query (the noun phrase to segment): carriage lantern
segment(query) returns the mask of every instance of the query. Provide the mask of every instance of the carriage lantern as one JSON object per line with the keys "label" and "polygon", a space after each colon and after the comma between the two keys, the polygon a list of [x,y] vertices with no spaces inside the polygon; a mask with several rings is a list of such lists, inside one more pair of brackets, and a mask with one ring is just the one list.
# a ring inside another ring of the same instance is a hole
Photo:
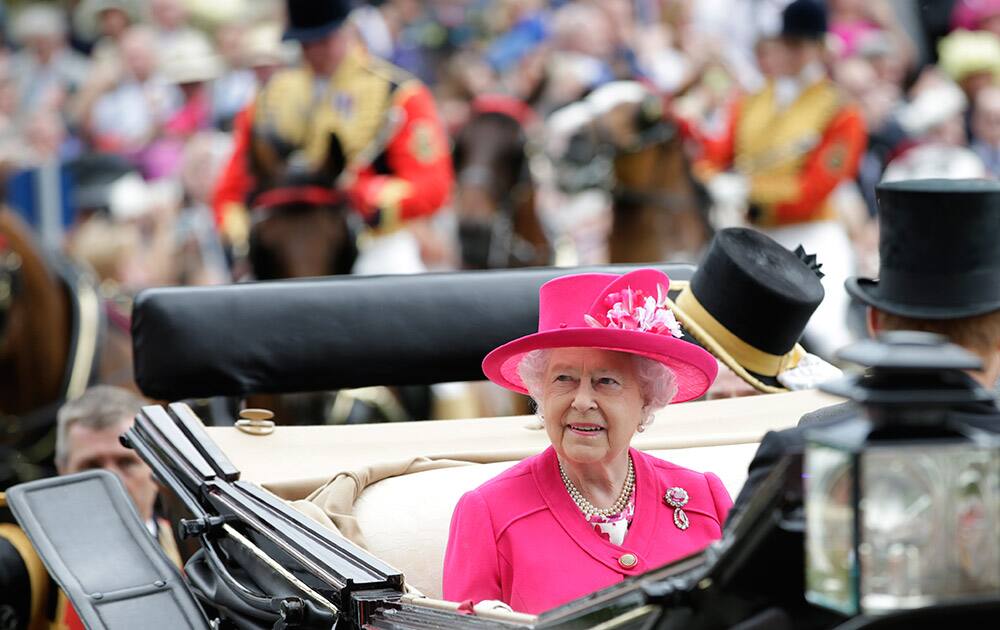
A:
{"label": "carriage lantern", "polygon": [[809,432],[804,462],[806,522],[806,597],[811,603],[851,615],[877,615],[902,610],[1000,597],[1000,443],[996,438],[962,422],[961,406],[992,399],[990,393],[974,384],[961,370],[980,369],[979,358],[935,334],[897,331],[847,347],[838,355],[845,360],[871,367],[865,374],[848,377],[821,388],[861,404],[857,416]]}

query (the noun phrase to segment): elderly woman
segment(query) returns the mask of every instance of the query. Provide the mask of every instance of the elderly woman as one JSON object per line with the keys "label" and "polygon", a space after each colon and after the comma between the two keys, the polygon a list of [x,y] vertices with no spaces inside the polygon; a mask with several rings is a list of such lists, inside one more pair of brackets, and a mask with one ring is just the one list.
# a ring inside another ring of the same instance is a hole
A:
{"label": "elderly woman", "polygon": [[685,469],[630,448],[632,437],[651,423],[655,411],[668,404],[701,396],[716,377],[717,362],[700,347],[679,339],[682,330],[667,306],[668,277],[657,270],[643,269],[623,275],[583,274],[561,277],[546,283],[540,290],[539,331],[501,346],[487,356],[482,367],[491,381],[534,398],[552,446],[462,496],[453,515],[444,564],[443,593],[451,601],[499,600],[522,612],[538,613],[698,551],[720,536],[731,499],[717,476]]}

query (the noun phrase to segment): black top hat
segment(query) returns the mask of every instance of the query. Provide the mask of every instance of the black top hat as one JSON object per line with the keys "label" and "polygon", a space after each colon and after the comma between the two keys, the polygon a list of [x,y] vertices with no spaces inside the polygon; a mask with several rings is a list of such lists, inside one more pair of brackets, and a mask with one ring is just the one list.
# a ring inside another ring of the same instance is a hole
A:
{"label": "black top hat", "polygon": [[288,27],[283,36],[283,40],[294,40],[302,42],[307,42],[319,39],[341,26],[350,13],[351,5],[350,0],[287,0]]}
{"label": "black top hat", "polygon": [[786,391],[777,378],[778,374],[796,366],[805,352],[797,343],[813,313],[825,297],[815,256],[805,256],[801,249],[795,254],[764,234],[748,228],[728,228],[719,231],[711,243],[708,251],[689,283],[676,297],[671,307],[686,332],[755,388],[764,392]]}
{"label": "black top hat", "polygon": [[826,5],[820,0],[796,0],[785,8],[782,14],[782,24],[781,37],[816,40],[821,40],[828,30]]}
{"label": "black top hat", "polygon": [[1000,310],[1000,183],[986,180],[916,180],[880,184],[877,189],[880,233],[880,279],[849,278],[845,284],[849,293],[863,302],[884,312],[906,317],[939,320],[974,316]]}

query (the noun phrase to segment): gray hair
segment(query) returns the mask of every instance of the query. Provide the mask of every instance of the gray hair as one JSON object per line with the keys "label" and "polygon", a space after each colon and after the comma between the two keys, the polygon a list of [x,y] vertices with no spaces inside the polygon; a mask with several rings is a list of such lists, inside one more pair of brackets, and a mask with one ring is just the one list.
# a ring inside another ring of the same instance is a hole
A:
{"label": "gray hair", "polygon": [[80,396],[63,404],[58,411],[55,453],[55,461],[58,466],[64,466],[68,458],[68,434],[72,426],[76,424],[95,430],[112,428],[132,419],[148,401],[128,389],[106,385],[98,385],[89,388]]}
{"label": "gray hair", "polygon": [[[677,392],[676,375],[662,363],[637,354],[630,354],[641,395],[644,401],[647,418],[643,419],[642,425],[647,426],[652,423],[655,412],[664,407],[673,399]],[[537,409],[541,409],[541,402],[544,379],[552,352],[549,348],[529,352],[519,362],[517,370]]]}

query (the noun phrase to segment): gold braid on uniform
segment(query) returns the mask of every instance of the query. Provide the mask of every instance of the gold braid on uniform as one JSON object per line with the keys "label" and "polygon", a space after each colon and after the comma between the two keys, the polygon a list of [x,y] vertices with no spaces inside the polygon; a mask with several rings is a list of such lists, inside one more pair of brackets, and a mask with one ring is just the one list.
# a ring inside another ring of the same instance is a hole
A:
{"label": "gold braid on uniform", "polygon": [[[0,523],[0,576],[12,580],[13,583],[5,584],[6,588],[2,594],[4,604],[14,606],[21,602],[21,608],[28,618],[21,619],[15,627],[36,630],[49,627],[45,612],[51,581],[42,561],[25,534],[17,525],[10,523]],[[0,508],[6,507],[5,495],[0,491]]]}

